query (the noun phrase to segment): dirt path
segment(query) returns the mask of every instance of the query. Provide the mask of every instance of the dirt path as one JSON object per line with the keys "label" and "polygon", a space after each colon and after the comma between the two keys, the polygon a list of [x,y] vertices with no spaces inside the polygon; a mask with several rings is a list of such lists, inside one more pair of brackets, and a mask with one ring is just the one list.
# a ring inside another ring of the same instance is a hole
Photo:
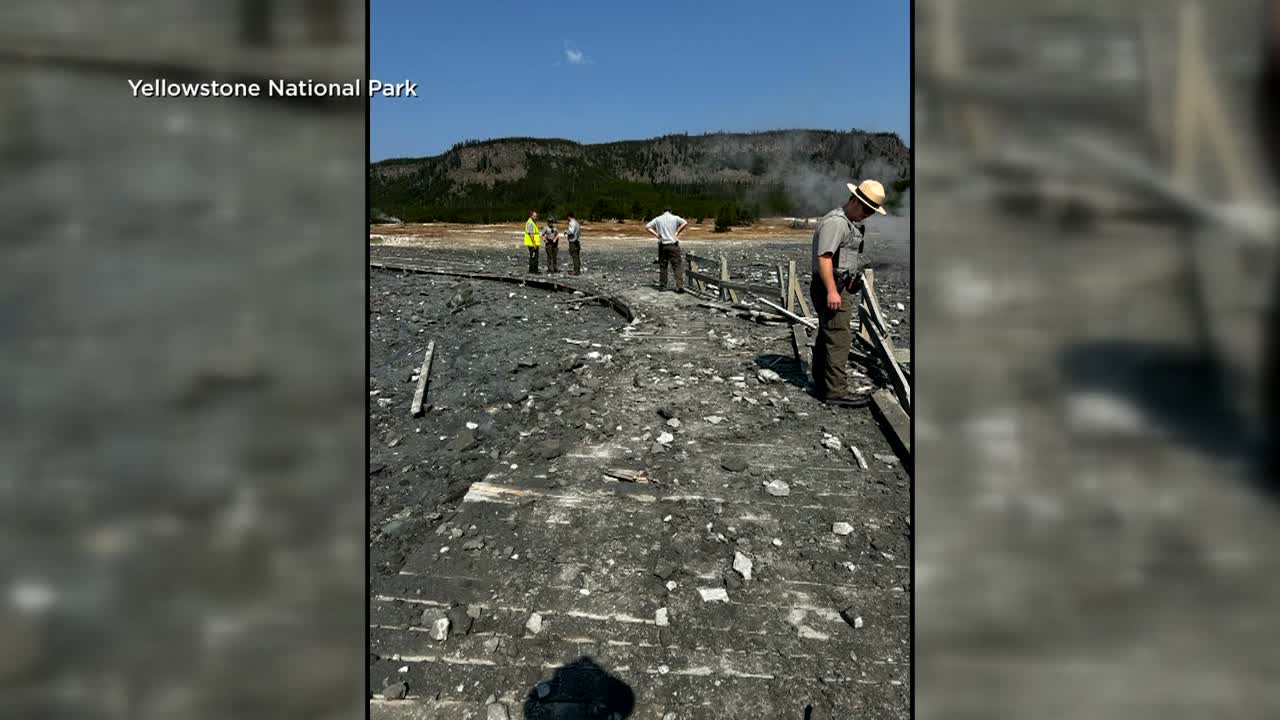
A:
{"label": "dirt path", "polygon": [[[909,714],[910,499],[908,478],[867,410],[835,412],[810,397],[791,357],[786,328],[757,325],[701,308],[693,296],[659,292],[644,281],[649,270],[633,256],[597,257],[597,274],[567,279],[588,295],[616,288],[638,316],[631,325],[599,306],[574,309],[570,297],[515,286],[473,287],[472,296],[490,303],[481,319],[431,311],[431,303],[446,303],[468,285],[441,278],[373,273],[371,297],[407,299],[437,321],[425,332],[403,331],[407,307],[375,306],[374,333],[414,339],[386,378],[398,380],[394,403],[374,407],[371,428],[378,472],[370,477],[375,530],[370,675],[374,689],[407,682],[406,700],[372,699],[374,718],[488,718],[490,699],[506,707],[511,718],[590,717],[664,718],[803,717],[808,704],[822,717],[906,718]],[[482,371],[445,361],[432,375],[435,407],[417,422],[408,418],[409,374],[429,336],[480,360]],[[465,488],[410,467],[427,461],[429,446],[445,447],[451,476],[466,478]],[[418,255],[420,261],[499,265],[507,256],[477,251],[473,256]],[[423,445],[379,460],[388,433],[416,436]],[[431,638],[432,622],[453,605],[451,632],[443,642]],[[604,474],[613,467],[647,473],[648,483],[621,482]],[[409,540],[382,554],[389,522]],[[783,381],[765,384],[755,377],[762,366],[778,371]],[[750,580],[732,568],[739,553],[751,562]],[[500,319],[528,330],[497,332],[487,324]],[[772,496],[763,485],[785,481],[789,494]],[[870,469],[859,470],[850,442],[866,456]],[[729,602],[703,601],[709,591],[724,592]],[[841,440],[839,450],[822,446],[827,433]],[[542,623],[536,635],[526,628],[536,612]],[[834,523],[848,523],[849,535],[834,534]]]}

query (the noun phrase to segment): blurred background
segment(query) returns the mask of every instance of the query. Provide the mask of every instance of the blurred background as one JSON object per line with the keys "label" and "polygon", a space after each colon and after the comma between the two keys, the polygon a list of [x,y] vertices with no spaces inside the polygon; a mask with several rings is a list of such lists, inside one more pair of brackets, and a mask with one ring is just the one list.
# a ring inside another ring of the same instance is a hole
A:
{"label": "blurred background", "polygon": [[0,329],[0,703],[0,718],[350,718],[364,715],[365,590],[365,251],[363,239],[366,141],[364,103],[298,106],[269,100],[132,99],[127,78],[351,78],[364,76],[364,2],[201,3],[188,0],[11,0],[0,6],[0,219]]}
{"label": "blurred background", "polygon": [[1272,449],[1264,399],[1277,241],[1273,168],[1266,160],[1268,123],[1264,38],[1276,29],[1263,2],[916,0],[916,393],[916,687],[919,718],[1254,718],[1280,715],[1278,633],[1280,509],[1265,455]]}

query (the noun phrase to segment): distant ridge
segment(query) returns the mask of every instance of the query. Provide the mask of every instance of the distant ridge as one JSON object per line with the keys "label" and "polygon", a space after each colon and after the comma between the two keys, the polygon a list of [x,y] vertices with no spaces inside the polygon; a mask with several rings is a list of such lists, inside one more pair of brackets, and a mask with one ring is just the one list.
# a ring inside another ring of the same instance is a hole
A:
{"label": "distant ridge", "polygon": [[742,222],[764,215],[811,215],[832,209],[848,195],[843,183],[874,176],[890,190],[889,206],[896,207],[910,187],[910,150],[896,134],[800,129],[742,133],[678,134],[649,139],[586,144],[555,138],[507,138],[459,143],[446,152],[432,157],[387,159],[370,165],[371,208],[375,216],[391,215],[407,221],[497,222],[523,219],[531,209],[560,214],[573,209],[581,217],[595,220],[652,217],[666,204],[689,218],[713,217],[727,208],[731,216]]}

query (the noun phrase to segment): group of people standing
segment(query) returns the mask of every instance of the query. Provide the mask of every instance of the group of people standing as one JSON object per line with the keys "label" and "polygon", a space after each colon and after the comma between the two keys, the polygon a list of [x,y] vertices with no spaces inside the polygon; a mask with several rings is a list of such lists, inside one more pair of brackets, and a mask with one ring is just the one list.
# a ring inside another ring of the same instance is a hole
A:
{"label": "group of people standing", "polygon": [[[825,403],[836,406],[862,406],[868,398],[851,396],[848,388],[847,366],[853,335],[860,328],[857,295],[861,288],[865,227],[862,223],[874,214],[887,215],[883,206],[886,196],[882,183],[867,179],[859,184],[846,183],[850,195],[844,204],[828,213],[818,223],[812,239],[811,256],[811,297],[820,322],[812,360],[812,369],[815,395]],[[645,224],[646,230],[658,240],[659,290],[667,289],[669,269],[674,276],[675,293],[683,293],[682,255],[679,243],[681,234],[690,223],[668,209]],[[547,247],[547,273],[558,272],[557,258],[560,235],[555,226],[554,218],[549,218],[544,229],[538,227],[538,212],[531,212],[525,226],[524,242],[529,254],[529,272],[537,275],[539,247]],[[580,274],[580,225],[570,212],[566,233],[573,264],[572,275]]]}
{"label": "group of people standing", "polygon": [[[558,253],[561,236],[555,225],[555,218],[549,217],[544,228],[538,227],[538,213],[532,210],[525,226],[523,240],[529,255],[529,273],[537,275],[540,271],[538,265],[539,248],[545,247],[547,260],[547,274],[558,273]],[[581,275],[581,227],[573,212],[567,213],[568,223],[564,236],[568,244],[572,263],[571,275]]]}

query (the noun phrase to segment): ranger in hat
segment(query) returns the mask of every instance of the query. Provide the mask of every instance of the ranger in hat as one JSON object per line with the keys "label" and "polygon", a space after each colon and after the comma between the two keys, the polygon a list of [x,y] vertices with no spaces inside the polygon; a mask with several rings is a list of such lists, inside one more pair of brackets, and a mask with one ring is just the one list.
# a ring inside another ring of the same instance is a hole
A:
{"label": "ranger in hat", "polygon": [[819,316],[818,336],[813,351],[812,369],[816,396],[828,404],[843,406],[866,405],[866,398],[855,399],[849,393],[847,379],[847,363],[852,341],[852,323],[857,321],[856,292],[860,289],[861,257],[864,241],[864,227],[859,224],[874,213],[887,214],[882,206],[885,199],[884,187],[876,180],[865,180],[860,185],[846,184],[851,194],[844,205],[828,213],[818,223],[812,240],[812,266],[811,297]]}

